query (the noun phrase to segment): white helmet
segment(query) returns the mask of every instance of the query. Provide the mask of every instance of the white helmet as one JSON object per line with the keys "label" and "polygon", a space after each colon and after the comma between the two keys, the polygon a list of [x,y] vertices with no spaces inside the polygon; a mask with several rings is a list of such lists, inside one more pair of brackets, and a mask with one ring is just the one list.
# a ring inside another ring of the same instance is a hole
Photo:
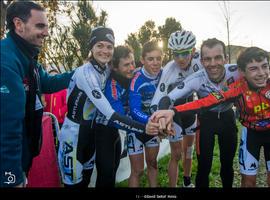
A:
{"label": "white helmet", "polygon": [[176,50],[189,49],[194,47],[196,43],[196,38],[194,34],[190,31],[187,31],[183,30],[181,31],[177,31],[171,34],[169,39],[168,42],[168,48],[173,49],[171,50]]}

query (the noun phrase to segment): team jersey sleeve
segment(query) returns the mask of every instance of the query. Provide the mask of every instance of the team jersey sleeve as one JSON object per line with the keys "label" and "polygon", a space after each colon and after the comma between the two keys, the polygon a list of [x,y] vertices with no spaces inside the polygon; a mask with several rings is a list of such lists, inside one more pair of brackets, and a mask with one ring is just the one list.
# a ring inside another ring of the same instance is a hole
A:
{"label": "team jersey sleeve", "polygon": [[162,97],[160,101],[159,102],[159,109],[167,109],[171,107],[177,99],[184,98],[190,95],[195,91],[196,91],[196,87],[198,87],[198,84],[196,79],[191,78],[191,76],[179,83],[177,87],[176,87],[166,96]]}
{"label": "team jersey sleeve", "polygon": [[211,92],[208,96],[198,100],[184,104],[176,106],[173,108],[175,111],[183,113],[184,112],[199,113],[205,111],[203,110],[208,110],[213,107],[217,106],[217,105],[222,103],[225,101],[233,101],[242,95],[242,89],[241,87],[242,85],[240,81],[239,81],[232,84],[227,91],[219,91]]}
{"label": "team jersey sleeve", "polygon": [[136,74],[131,83],[129,92],[129,96],[130,112],[133,119],[140,122],[145,124],[147,123],[150,116],[142,111],[142,98],[140,92],[140,81],[137,75],[136,77]]}
{"label": "team jersey sleeve", "polygon": [[85,92],[89,98],[100,112],[109,120],[114,123],[119,125],[119,128],[121,128],[125,130],[132,130],[141,133],[145,132],[145,125],[132,120],[128,117],[120,114],[116,112],[115,111],[112,107],[107,99],[103,93],[101,89],[98,81],[89,67],[84,67],[81,72],[82,72],[78,78],[78,84],[79,88],[80,88],[85,91]]}
{"label": "team jersey sleeve", "polygon": [[158,105],[161,98],[167,95],[168,87],[170,85],[172,76],[173,72],[173,68],[167,65],[163,68],[162,73],[157,89],[151,102],[151,112],[153,112],[160,108],[158,108]]}

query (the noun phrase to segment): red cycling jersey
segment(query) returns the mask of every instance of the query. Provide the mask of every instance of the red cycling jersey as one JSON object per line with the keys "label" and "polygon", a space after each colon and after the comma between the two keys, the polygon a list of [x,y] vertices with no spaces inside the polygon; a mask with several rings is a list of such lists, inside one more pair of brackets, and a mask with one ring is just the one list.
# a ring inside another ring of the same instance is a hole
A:
{"label": "red cycling jersey", "polygon": [[201,109],[209,108],[225,101],[237,99],[236,105],[239,109],[240,115],[240,121],[243,126],[256,130],[270,130],[270,78],[268,81],[266,87],[262,88],[257,91],[251,90],[247,82],[244,78],[242,78],[228,86],[228,88],[223,90],[224,91],[219,91],[213,92],[206,97],[193,102],[188,103],[174,107],[174,111],[175,110],[179,112],[195,111],[197,112],[203,110]]}

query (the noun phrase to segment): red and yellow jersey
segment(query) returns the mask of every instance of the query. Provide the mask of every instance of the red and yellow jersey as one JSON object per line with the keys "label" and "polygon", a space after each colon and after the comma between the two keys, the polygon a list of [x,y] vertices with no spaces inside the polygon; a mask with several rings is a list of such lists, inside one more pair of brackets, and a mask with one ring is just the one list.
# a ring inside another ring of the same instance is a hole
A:
{"label": "red and yellow jersey", "polygon": [[222,91],[210,93],[207,97],[200,99],[196,101],[174,107],[178,112],[199,112],[217,105],[225,101],[233,101],[237,100],[235,105],[238,107],[240,114],[240,121],[243,126],[253,129],[258,130],[270,130],[270,80],[268,80],[266,87],[256,91],[250,89],[247,82],[243,77],[241,79],[232,84],[226,89]]}

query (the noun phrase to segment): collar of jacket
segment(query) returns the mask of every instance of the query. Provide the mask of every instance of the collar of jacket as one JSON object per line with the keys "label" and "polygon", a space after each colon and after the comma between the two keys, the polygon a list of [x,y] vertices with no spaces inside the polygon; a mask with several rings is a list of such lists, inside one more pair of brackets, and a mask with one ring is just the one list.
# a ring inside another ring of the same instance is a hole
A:
{"label": "collar of jacket", "polygon": [[11,30],[9,33],[11,37],[15,42],[15,43],[18,47],[28,58],[36,60],[38,59],[39,49],[39,48],[32,44],[27,41],[21,37],[17,34],[16,34],[14,30]]}
{"label": "collar of jacket", "polygon": [[112,79],[116,80],[123,88],[128,89],[129,85],[130,85],[131,79],[128,79],[118,74],[112,70],[111,75]]}
{"label": "collar of jacket", "polygon": [[107,64],[103,66],[98,63],[94,58],[91,58],[90,61],[91,64],[93,65],[94,69],[100,73],[102,73],[106,70],[107,66]]}

